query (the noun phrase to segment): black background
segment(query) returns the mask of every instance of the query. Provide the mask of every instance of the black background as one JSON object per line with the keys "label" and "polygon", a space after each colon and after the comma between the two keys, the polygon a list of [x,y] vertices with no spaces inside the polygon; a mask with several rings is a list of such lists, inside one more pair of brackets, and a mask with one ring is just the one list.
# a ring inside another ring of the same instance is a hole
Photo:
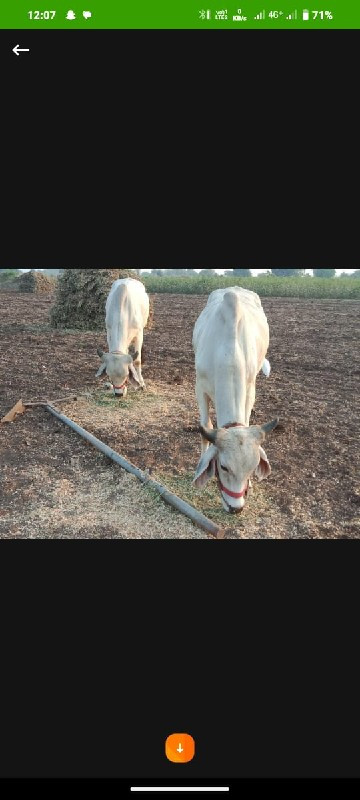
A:
{"label": "black background", "polygon": [[[357,607],[356,543],[256,542],[239,542],[127,543],[2,543],[1,606],[3,610],[2,643],[1,773],[6,777],[127,778],[133,776],[155,780],[312,777],[359,777],[357,722],[359,710],[357,632],[351,621],[351,611]],[[197,740],[197,757],[189,766],[171,766],[165,758],[165,739],[174,732],[189,732]]]}
{"label": "black background", "polygon": [[[1,666],[0,773],[5,777],[125,778],[149,781],[228,781],[234,778],[359,777],[358,603],[357,544],[304,542],[147,543],[143,542],[1,543]],[[350,198],[357,180],[355,76],[357,32],[216,32],[2,32],[0,36],[3,83],[3,229],[1,261],[4,266],[228,266],[241,262],[263,267],[284,265],[358,267],[357,208]],[[185,731],[196,738],[197,756],[193,763],[181,768],[170,765],[163,754],[167,735]],[[10,50],[17,42],[32,51],[17,58]]]}
{"label": "black background", "polygon": [[[238,258],[263,268],[287,264],[358,267],[356,190],[358,165],[356,84],[358,31],[31,31],[0,31],[2,86],[1,96],[3,151],[2,197],[4,201],[2,227],[6,234],[2,242],[2,261],[13,267],[32,262],[39,267],[86,264],[90,267],[120,263],[151,266],[231,267]],[[11,50],[15,44],[30,47],[30,53],[16,56]]]}

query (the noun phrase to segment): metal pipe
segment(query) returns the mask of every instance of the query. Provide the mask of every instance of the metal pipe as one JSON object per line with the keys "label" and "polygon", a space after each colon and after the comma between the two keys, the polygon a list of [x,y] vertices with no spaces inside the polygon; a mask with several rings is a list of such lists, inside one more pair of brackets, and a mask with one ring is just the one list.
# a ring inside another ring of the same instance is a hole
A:
{"label": "metal pipe", "polygon": [[78,425],[72,420],[57,410],[50,404],[45,404],[44,407],[56,418],[65,424],[77,433],[85,440],[129,473],[135,476],[145,485],[156,491],[166,503],[174,508],[184,515],[191,519],[196,525],[218,539],[222,539],[226,536],[223,530],[200,512],[192,506],[168,490],[166,487],[149,477],[149,475],[136,467],[87,431]]}

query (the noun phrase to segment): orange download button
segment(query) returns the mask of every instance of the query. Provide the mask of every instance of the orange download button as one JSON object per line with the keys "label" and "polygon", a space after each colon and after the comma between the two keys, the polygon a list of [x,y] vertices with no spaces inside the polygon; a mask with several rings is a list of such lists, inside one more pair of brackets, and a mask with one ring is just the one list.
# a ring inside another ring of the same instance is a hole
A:
{"label": "orange download button", "polygon": [[173,763],[185,764],[191,762],[195,756],[195,742],[193,737],[187,734],[175,734],[170,736],[169,736],[166,742],[166,758]]}

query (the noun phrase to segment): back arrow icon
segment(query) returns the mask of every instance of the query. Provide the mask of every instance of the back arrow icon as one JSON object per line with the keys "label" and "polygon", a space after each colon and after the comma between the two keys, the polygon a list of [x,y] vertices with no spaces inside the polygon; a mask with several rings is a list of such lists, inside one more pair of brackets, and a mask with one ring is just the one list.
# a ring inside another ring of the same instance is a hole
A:
{"label": "back arrow icon", "polygon": [[13,49],[13,51],[18,57],[20,53],[21,52],[29,52],[29,48],[19,48],[21,47],[17,44]]}

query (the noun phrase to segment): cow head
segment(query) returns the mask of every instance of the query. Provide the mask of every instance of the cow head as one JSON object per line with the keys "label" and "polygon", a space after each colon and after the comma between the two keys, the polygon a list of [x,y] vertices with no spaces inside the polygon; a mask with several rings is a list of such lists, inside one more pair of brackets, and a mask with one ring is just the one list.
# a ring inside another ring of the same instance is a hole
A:
{"label": "cow head", "polygon": [[106,353],[100,349],[97,351],[101,361],[101,365],[95,377],[99,377],[106,372],[113,386],[114,395],[125,398],[127,394],[127,384],[129,383],[138,389],[141,384],[134,363],[138,356],[138,353],[135,353],[133,358],[131,355],[119,353]]}
{"label": "cow head", "polygon": [[222,500],[225,510],[230,513],[236,513],[243,510],[248,492],[250,479],[254,472],[260,481],[268,477],[272,471],[266,454],[262,446],[266,437],[277,425],[280,420],[276,419],[271,422],[262,426],[236,427],[228,429],[211,430],[200,428],[203,437],[209,442],[210,446],[203,455],[199,463],[193,483],[201,489],[213,476],[217,477]]}

